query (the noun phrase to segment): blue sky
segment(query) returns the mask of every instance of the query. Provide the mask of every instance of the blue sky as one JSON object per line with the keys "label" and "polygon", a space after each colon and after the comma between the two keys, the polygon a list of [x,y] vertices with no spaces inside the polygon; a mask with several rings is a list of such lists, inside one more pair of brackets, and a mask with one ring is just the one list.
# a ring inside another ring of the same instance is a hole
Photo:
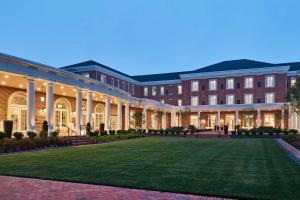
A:
{"label": "blue sky", "polygon": [[268,1],[264,0],[155,0],[50,0],[7,0],[1,1],[0,14],[0,52],[10,54],[57,67],[63,66],[92,59],[126,73],[134,75],[189,70],[195,69],[225,60],[245,58],[275,63],[284,62],[300,61],[300,0],[272,0]]}

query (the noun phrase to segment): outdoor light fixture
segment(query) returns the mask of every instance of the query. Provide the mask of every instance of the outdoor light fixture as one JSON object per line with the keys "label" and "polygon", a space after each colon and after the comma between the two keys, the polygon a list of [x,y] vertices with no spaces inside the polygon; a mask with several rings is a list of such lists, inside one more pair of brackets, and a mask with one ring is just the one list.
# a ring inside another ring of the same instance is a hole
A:
{"label": "outdoor light fixture", "polygon": [[18,86],[21,88],[23,88],[23,85],[21,84]]}
{"label": "outdoor light fixture", "polygon": [[9,78],[9,76],[7,75],[3,76],[6,78]]}
{"label": "outdoor light fixture", "polygon": [[45,98],[46,97],[41,96],[40,98],[41,102],[44,102]]}
{"label": "outdoor light fixture", "polygon": [[1,84],[4,85],[7,83],[4,81],[2,81]]}

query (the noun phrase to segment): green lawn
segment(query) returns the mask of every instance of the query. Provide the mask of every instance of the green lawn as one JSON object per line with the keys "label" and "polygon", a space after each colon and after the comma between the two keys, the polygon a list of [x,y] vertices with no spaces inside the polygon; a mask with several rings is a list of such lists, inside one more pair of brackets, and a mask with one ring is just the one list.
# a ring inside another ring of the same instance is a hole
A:
{"label": "green lawn", "polygon": [[89,147],[72,148],[61,150],[0,157],[0,174],[9,175],[71,181],[136,188],[176,192],[243,198],[272,199],[300,199],[300,167],[287,157],[272,139],[223,139],[219,138],[213,139],[203,139],[172,137],[149,137],[138,139],[115,143],[89,146]]}

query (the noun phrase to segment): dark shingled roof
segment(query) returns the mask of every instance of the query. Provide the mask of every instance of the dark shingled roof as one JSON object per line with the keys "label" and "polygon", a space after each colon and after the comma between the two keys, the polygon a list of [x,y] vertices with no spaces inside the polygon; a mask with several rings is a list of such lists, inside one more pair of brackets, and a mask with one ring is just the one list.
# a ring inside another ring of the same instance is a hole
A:
{"label": "dark shingled roof", "polygon": [[198,69],[193,71],[194,73],[207,72],[222,71],[231,70],[248,69],[253,68],[270,67],[274,66],[274,64],[263,62],[251,60],[244,59],[241,59],[237,60],[232,60],[220,62],[212,65]]}
{"label": "dark shingled roof", "polygon": [[92,60],[88,60],[90,61],[87,61],[71,65],[59,68],[61,69],[68,70],[70,68],[80,66],[85,66],[94,65],[99,66],[106,69],[114,72],[125,76],[131,78],[131,76],[122,72],[119,71],[107,66],[100,63],[96,62]]}
{"label": "dark shingled roof", "polygon": [[237,60],[233,60],[225,61],[194,70],[190,71],[175,72],[167,73],[156,74],[142,75],[131,76],[109,67],[99,63],[91,60],[68,66],[60,68],[63,69],[68,70],[73,67],[80,66],[96,65],[125,76],[133,79],[140,82],[160,81],[169,80],[173,80],[180,79],[180,74],[195,73],[211,72],[231,70],[249,69],[266,67],[283,66],[289,65],[291,66],[289,70],[289,71],[293,71],[300,70],[300,62],[284,63],[276,64],[270,63],[251,60],[245,59],[241,59]]}

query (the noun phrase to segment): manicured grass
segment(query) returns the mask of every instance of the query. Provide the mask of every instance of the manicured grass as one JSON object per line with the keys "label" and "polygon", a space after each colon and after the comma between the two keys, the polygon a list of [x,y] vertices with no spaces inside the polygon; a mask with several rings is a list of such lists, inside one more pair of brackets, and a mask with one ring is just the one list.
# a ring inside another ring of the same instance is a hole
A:
{"label": "manicured grass", "polygon": [[61,150],[0,157],[0,174],[9,175],[80,182],[136,188],[166,191],[178,192],[241,198],[274,199],[300,199],[300,167],[287,157],[272,139],[223,139],[219,138],[213,139],[203,139],[172,137],[150,137],[109,144],[96,145],[87,147],[73,148]]}

